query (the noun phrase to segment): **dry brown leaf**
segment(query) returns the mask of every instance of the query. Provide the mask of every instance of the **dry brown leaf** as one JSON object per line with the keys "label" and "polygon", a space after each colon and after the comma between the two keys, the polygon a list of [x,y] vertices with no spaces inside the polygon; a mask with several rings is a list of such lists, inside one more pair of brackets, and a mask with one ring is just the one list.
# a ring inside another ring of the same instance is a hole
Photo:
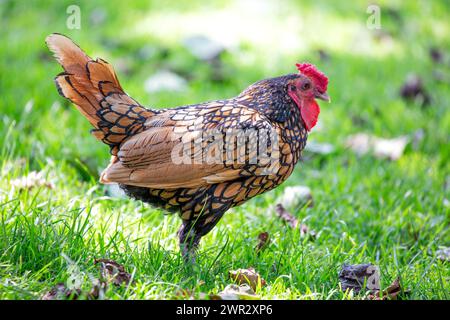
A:
{"label": "dry brown leaf", "polygon": [[43,295],[42,300],[62,300],[70,298],[74,300],[78,299],[81,295],[81,291],[78,289],[74,290],[67,288],[65,284],[61,283],[58,283],[49,291]]}
{"label": "dry brown leaf", "polygon": [[284,221],[292,228],[297,228],[298,224],[298,219],[292,215],[284,208],[282,204],[277,204],[275,209],[279,217]]}
{"label": "dry brown leaf", "polygon": [[264,286],[266,283],[264,279],[262,279],[260,275],[256,272],[254,268],[250,268],[246,269],[241,269],[229,271],[229,275],[230,279],[241,285],[242,284],[247,284],[254,290],[256,290],[256,288]]}
{"label": "dry brown leaf", "polygon": [[304,224],[300,224],[300,231],[301,237],[307,236],[308,234],[311,235],[312,238],[315,238],[315,234],[312,230],[311,232],[308,227]]}
{"label": "dry brown leaf", "polygon": [[432,47],[434,48],[430,48],[429,53],[432,60],[436,63],[443,63],[445,60],[445,56],[442,50],[438,49],[440,48]]}
{"label": "dry brown leaf", "polygon": [[11,186],[12,186],[19,189],[20,190],[30,190],[37,187],[44,187],[49,189],[53,189],[54,185],[50,182],[46,181],[44,177],[42,172],[31,171],[27,176],[25,176],[10,181]]}
{"label": "dry brown leaf", "polygon": [[96,280],[92,287],[87,296],[88,296],[89,299],[98,299],[108,288],[108,284],[105,282],[100,281],[96,279]]}
{"label": "dry brown leaf", "polygon": [[375,291],[367,297],[370,300],[397,300],[398,296],[401,292],[402,290],[400,284],[400,279],[396,278],[392,284],[383,291],[382,292],[380,296],[380,291]]}
{"label": "dry brown leaf", "polygon": [[123,284],[128,284],[131,280],[131,275],[125,271],[124,266],[120,264],[113,260],[107,259],[95,259],[94,264],[100,264],[100,269],[102,280],[113,283],[114,285],[119,286]]}
{"label": "dry brown leaf", "polygon": [[399,159],[402,155],[406,146],[409,142],[409,138],[405,136],[401,136],[403,137],[399,137],[392,139],[386,139],[378,138],[374,140],[374,155],[379,158],[386,158],[391,160],[395,160]]}
{"label": "dry brown leaf", "polygon": [[263,232],[258,235],[258,243],[255,249],[257,251],[255,252],[259,252],[263,249],[266,248],[269,242],[270,238],[270,236],[268,232]]}
{"label": "dry brown leaf", "polygon": [[358,133],[360,134],[353,135],[347,138],[346,142],[345,143],[346,147],[350,148],[351,149],[357,154],[361,156],[362,155],[367,154],[370,150],[371,145],[370,136],[366,134]]}
{"label": "dry brown leaf", "polygon": [[341,285],[343,291],[352,290],[356,293],[360,292],[363,287],[364,287],[370,290],[380,290],[379,277],[379,273],[377,267],[371,264],[350,265],[344,264],[339,274],[339,278]]}
{"label": "dry brown leaf", "polygon": [[431,102],[430,96],[424,86],[422,80],[419,76],[414,74],[410,74],[405,81],[400,91],[400,95],[406,100],[415,100],[419,102],[423,106],[427,105]]}
{"label": "dry brown leaf", "polygon": [[107,284],[103,282],[96,280],[93,284],[91,290],[88,292],[84,292],[79,289],[71,289],[67,288],[65,284],[59,283],[56,285],[41,298],[43,300],[65,300],[67,299],[76,300],[83,296],[86,298],[91,300],[98,299],[102,291],[104,292],[107,288]]}
{"label": "dry brown leaf", "polygon": [[314,231],[309,230],[309,228],[304,224],[299,223],[298,219],[287,211],[283,206],[282,204],[277,204],[275,209],[279,217],[284,221],[292,228],[298,228],[300,231],[301,236],[303,237],[309,234],[310,235],[311,235],[314,239],[315,235]]}

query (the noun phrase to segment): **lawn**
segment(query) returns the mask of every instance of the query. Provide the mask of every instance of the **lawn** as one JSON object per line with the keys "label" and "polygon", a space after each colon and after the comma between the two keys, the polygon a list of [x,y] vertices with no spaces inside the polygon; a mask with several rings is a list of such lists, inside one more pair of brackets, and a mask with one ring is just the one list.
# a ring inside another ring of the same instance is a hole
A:
{"label": "lawn", "polygon": [[[344,264],[371,263],[379,267],[382,289],[400,277],[402,299],[450,299],[449,255],[443,257],[442,250],[450,246],[450,145],[450,6],[448,1],[377,1],[381,10],[381,30],[366,27],[368,1],[257,1],[181,2],[135,1],[120,2],[104,1],[39,1],[32,2],[2,0],[0,4],[0,234],[0,299],[39,299],[57,283],[75,284],[87,293],[100,272],[93,260],[101,258],[112,259],[123,265],[134,279],[129,285],[110,286],[101,297],[107,299],[173,299],[191,295],[197,298],[220,292],[231,282],[228,271],[253,266],[267,283],[255,291],[261,299],[364,299],[366,294],[341,291],[338,274]],[[257,80],[295,72],[295,62],[308,61],[315,64],[328,75],[331,104],[321,104],[320,124],[311,133],[308,142],[316,146],[331,145],[331,152],[306,151],[291,177],[280,187],[229,211],[214,230],[202,240],[196,265],[186,265],[179,252],[176,232],[181,222],[178,217],[121,196],[114,190],[98,183],[99,174],[109,161],[108,148],[89,135],[90,125],[70,104],[58,95],[52,79],[61,70],[45,46],[44,38],[53,31],[68,35],[92,56],[101,56],[115,67],[122,85],[128,93],[142,104],[151,107],[168,107],[232,97]],[[274,207],[286,187],[298,185],[310,187],[314,205],[303,204],[289,210],[315,233],[315,237],[302,236],[298,229],[290,228],[277,216]],[[394,161],[370,153],[357,154],[346,146],[347,139],[358,132],[388,139],[405,136],[409,141],[402,155]],[[214,63],[202,61],[186,48],[184,38],[200,33],[223,42],[226,49]],[[188,81],[185,90],[149,92],[144,84],[157,70],[170,70]],[[425,105],[421,99],[404,99],[398,92],[410,75],[419,76],[430,100]],[[79,5],[81,15],[81,29],[68,29],[66,8],[73,4]],[[269,232],[271,242],[259,254],[255,250],[260,232]],[[23,178],[34,172],[39,175],[33,185],[23,185]]]}

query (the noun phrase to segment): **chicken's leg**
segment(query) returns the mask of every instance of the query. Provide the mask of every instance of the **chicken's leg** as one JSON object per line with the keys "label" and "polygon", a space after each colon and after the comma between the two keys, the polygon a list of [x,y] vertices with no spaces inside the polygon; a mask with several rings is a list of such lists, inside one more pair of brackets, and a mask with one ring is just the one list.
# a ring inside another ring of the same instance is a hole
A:
{"label": "chicken's leg", "polygon": [[196,250],[198,247],[201,237],[202,237],[211,231],[221,218],[225,212],[218,212],[207,216],[203,216],[197,219],[191,220],[184,220],[178,231],[179,242],[183,257],[186,262],[190,262],[195,263]]}

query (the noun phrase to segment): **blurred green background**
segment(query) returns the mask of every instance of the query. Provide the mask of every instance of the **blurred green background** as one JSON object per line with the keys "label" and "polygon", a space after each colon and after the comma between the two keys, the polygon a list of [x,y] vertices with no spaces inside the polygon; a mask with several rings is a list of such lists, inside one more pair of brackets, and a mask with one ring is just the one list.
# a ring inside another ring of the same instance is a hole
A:
{"label": "blurred green background", "polygon": [[[54,284],[68,279],[67,257],[92,273],[91,257],[111,256],[135,269],[138,283],[133,289],[107,293],[108,298],[173,298],[173,285],[187,287],[198,293],[220,291],[227,283],[227,269],[254,265],[272,285],[258,292],[264,298],[349,298],[338,288],[337,273],[341,263],[371,262],[381,266],[385,286],[399,274],[413,298],[448,298],[449,286],[448,260],[438,258],[436,252],[449,247],[450,121],[450,1],[445,1],[185,1],[0,1],[0,241],[0,298],[37,298]],[[114,66],[124,90],[142,104],[151,107],[170,107],[235,96],[247,86],[258,80],[295,72],[295,63],[306,61],[316,64],[329,78],[330,104],[322,104],[319,124],[310,135],[309,142],[312,146],[286,185],[306,185],[312,189],[315,207],[301,206],[293,212],[320,234],[314,242],[302,241],[295,232],[286,232],[271,209],[284,187],[231,211],[203,243],[202,269],[193,273],[185,270],[178,256],[176,241],[177,218],[126,199],[110,197],[113,192],[97,184],[98,174],[108,162],[108,148],[90,136],[88,122],[66,101],[57,94],[52,78],[61,70],[45,46],[44,38],[55,31],[69,36],[92,57],[102,57]],[[409,140],[404,153],[398,160],[379,159],[370,153],[359,156],[346,147],[347,138],[358,132],[388,139],[404,136]],[[55,187],[24,190],[11,187],[14,181],[32,171],[41,172]],[[261,256],[252,253],[257,234],[265,229],[271,233],[274,244]],[[372,3],[381,9],[381,29],[368,28],[367,21],[372,14],[366,11]],[[68,9],[72,4],[80,9],[80,29],[68,29],[73,12]],[[207,283],[198,288],[199,280]]]}

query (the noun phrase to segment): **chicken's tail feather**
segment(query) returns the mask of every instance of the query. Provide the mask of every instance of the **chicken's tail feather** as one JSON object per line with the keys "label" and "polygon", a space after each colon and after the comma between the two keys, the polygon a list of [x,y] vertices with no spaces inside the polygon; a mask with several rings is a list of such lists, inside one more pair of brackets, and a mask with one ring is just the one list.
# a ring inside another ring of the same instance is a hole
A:
{"label": "chicken's tail feather", "polygon": [[59,94],[70,100],[95,128],[91,132],[96,138],[109,145],[114,156],[117,152],[119,145],[128,137],[144,129],[144,124],[147,118],[156,113],[142,106],[124,92],[111,65],[99,58],[94,60],[85,54],[71,39],[59,34],[52,34],[45,39],[50,50],[54,53],[55,57],[65,71],[55,77],[55,81]]}

